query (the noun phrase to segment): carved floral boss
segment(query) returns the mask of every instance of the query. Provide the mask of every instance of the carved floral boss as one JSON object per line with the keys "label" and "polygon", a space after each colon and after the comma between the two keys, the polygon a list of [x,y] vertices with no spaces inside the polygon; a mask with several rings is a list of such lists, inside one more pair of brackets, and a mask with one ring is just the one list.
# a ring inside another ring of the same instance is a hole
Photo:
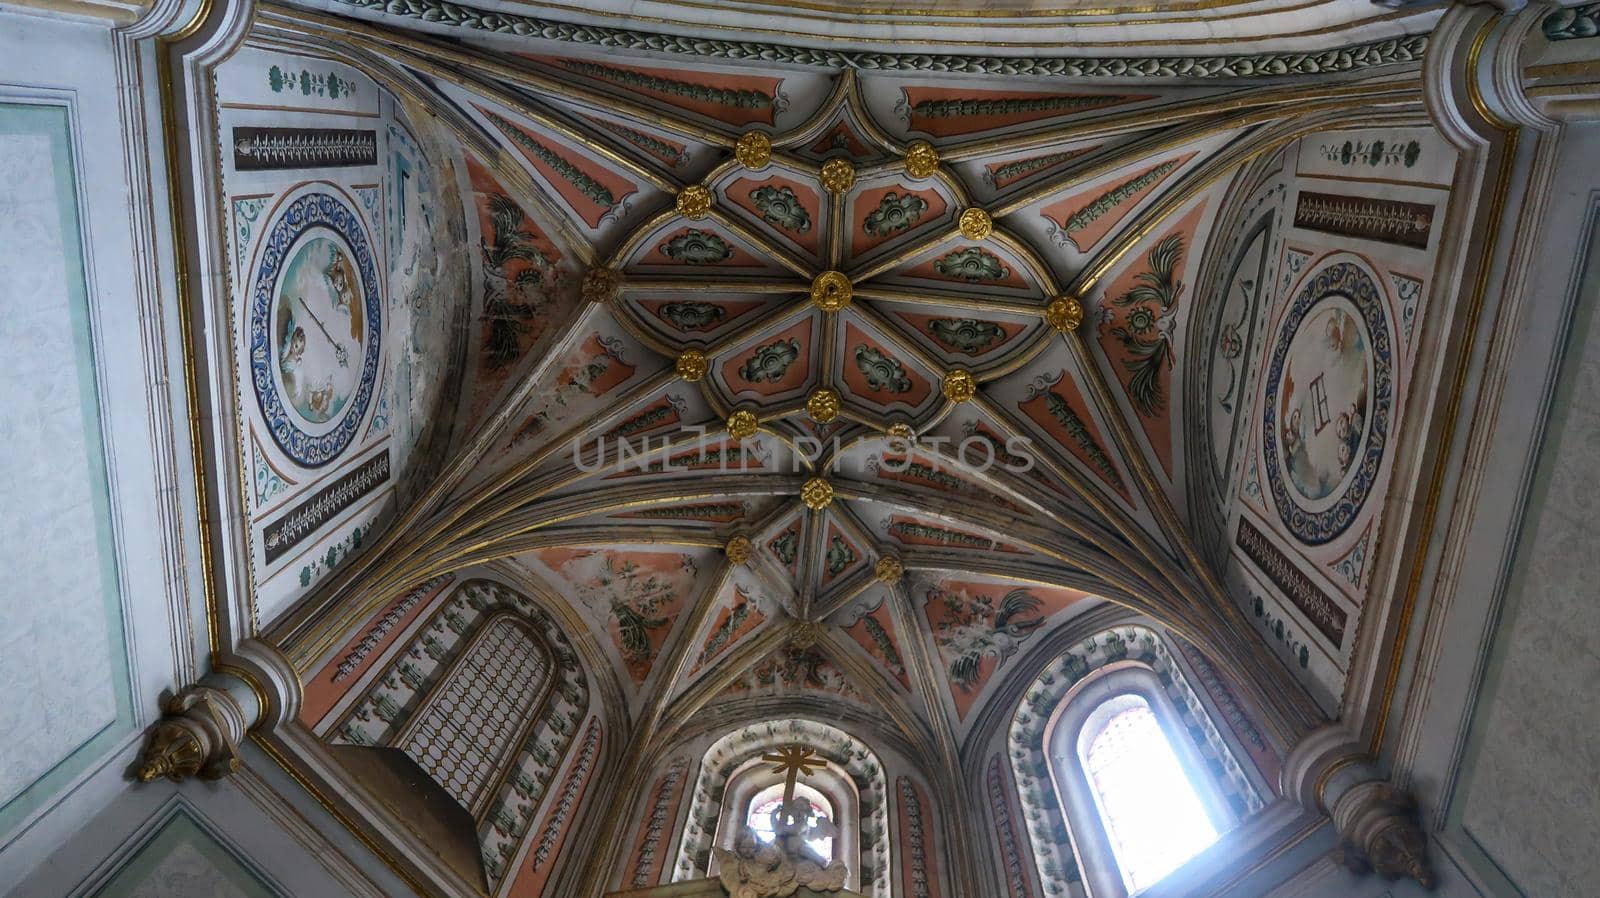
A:
{"label": "carved floral boss", "polygon": [[[857,284],[845,271],[819,263],[801,300],[820,313],[821,328],[834,331],[823,345],[843,346],[843,371],[825,371],[800,408],[771,416],[803,416],[821,427],[835,423],[844,412],[843,398],[836,387],[851,374],[873,400],[906,392],[912,383],[890,340],[877,347],[847,333],[844,313],[859,301]],[[792,335],[767,333],[757,340],[742,332],[709,352],[694,347],[681,350],[675,361],[674,372],[686,382],[699,383],[717,370],[717,355],[738,355],[737,375],[750,384],[777,385],[808,352]],[[876,197],[859,224],[864,236],[880,243],[910,232],[928,211],[928,201],[906,186],[940,175],[939,153],[929,142],[915,141],[905,149],[900,165],[904,178]],[[694,183],[676,194],[675,213],[689,228],[662,243],[661,255],[705,271],[716,271],[716,264],[734,256],[734,249],[717,228],[719,196],[712,186]],[[849,246],[851,221],[837,211],[818,224],[792,188],[771,179],[747,190],[755,214],[775,232],[789,235],[818,234],[819,258],[828,259],[830,247]],[[990,213],[977,206],[966,206],[955,219],[964,244],[937,257],[931,266],[941,279],[959,285],[1003,280],[1009,273],[1002,259],[982,247],[996,235]],[[720,326],[727,314],[722,307],[695,299],[697,290],[738,292],[740,283],[731,277],[726,284],[702,281],[660,307],[659,315],[685,332]],[[1002,327],[982,319],[981,309],[974,317],[933,318],[925,325],[935,340],[959,353],[975,355],[1005,338]],[[812,170],[824,196],[841,200],[857,185],[858,171],[849,159],[833,158]],[[774,158],[772,138],[752,130],[739,137],[733,149],[738,170],[753,173],[768,169]],[[1084,320],[1084,306],[1075,296],[1054,296],[1038,310],[1044,324],[1057,333],[1074,333]],[[584,299],[594,302],[618,301],[629,287],[621,270],[603,267],[590,270],[583,283]],[[935,368],[943,397],[950,403],[968,402],[978,393],[979,375],[964,366]],[[729,433],[739,439],[754,435],[762,426],[761,409],[738,403],[728,418]],[[869,421],[886,432],[911,434],[907,422]],[[954,301],[941,309],[938,295],[927,296],[930,306],[948,314],[973,304]],[[743,228],[742,241],[760,246],[762,237]]]}

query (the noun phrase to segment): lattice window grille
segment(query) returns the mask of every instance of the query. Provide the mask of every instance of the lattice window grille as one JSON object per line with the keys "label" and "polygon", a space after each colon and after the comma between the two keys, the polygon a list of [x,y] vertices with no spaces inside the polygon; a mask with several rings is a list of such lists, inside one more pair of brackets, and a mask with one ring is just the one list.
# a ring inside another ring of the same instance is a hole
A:
{"label": "lattice window grille", "polygon": [[506,759],[515,752],[521,737],[542,703],[542,695],[550,681],[549,657],[526,629],[511,617],[501,617],[482,628],[471,645],[429,695],[402,735],[398,746],[475,816],[492,793]]}

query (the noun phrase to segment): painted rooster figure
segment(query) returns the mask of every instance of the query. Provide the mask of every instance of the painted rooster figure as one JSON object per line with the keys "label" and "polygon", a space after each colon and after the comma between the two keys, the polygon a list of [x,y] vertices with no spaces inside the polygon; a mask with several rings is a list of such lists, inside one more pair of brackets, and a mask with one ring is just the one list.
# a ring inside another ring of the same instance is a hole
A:
{"label": "painted rooster figure", "polygon": [[953,681],[963,689],[970,689],[978,681],[980,665],[985,657],[994,657],[998,666],[1011,657],[1031,633],[1044,623],[1044,619],[1035,615],[1041,606],[1041,601],[1022,588],[1009,592],[1002,598],[991,620],[980,617],[971,622],[952,629],[946,643],[947,649],[956,656],[949,664],[949,672]]}

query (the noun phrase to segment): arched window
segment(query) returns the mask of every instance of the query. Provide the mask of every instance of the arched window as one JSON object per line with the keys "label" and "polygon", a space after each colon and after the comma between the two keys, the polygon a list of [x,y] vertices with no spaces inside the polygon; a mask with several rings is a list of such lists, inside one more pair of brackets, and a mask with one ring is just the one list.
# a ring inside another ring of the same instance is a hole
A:
{"label": "arched window", "polygon": [[[745,819],[747,824],[762,842],[770,842],[776,837],[771,815],[782,805],[785,784],[780,782],[768,786],[755,794],[750,800]],[[813,824],[824,821],[834,821],[837,817],[835,804],[820,791],[804,783],[797,783],[795,790],[796,797],[806,799],[813,810],[808,821]],[[808,846],[824,860],[834,859],[834,839],[830,837],[821,837],[807,841]]]}
{"label": "arched window", "polygon": [[1131,894],[1158,881],[1213,843],[1219,834],[1147,700],[1138,694],[1123,694],[1106,700],[1091,713],[1079,737],[1078,755],[1127,889]]}
{"label": "arched window", "polygon": [[1261,809],[1271,786],[1258,770],[1241,764],[1233,746],[1213,722],[1208,704],[1189,686],[1189,674],[1152,627],[1130,624],[1110,628],[1078,643],[1041,670],[1018,704],[1007,739],[1017,802],[1034,862],[1032,871],[1017,863],[1019,876],[1065,887],[1055,894],[1115,898],[1144,893],[1161,881],[1160,894],[1181,894],[1185,889],[1173,875],[1193,860],[1192,875],[1204,875],[1215,863],[1206,852],[1245,816]]}
{"label": "arched window", "polygon": [[812,748],[826,763],[802,776],[796,791],[834,824],[837,831],[831,840],[818,840],[810,846],[825,859],[841,861],[848,870],[844,887],[870,898],[892,898],[892,880],[890,796],[882,763],[871,748],[845,731],[810,720],[791,718],[750,723],[722,735],[699,755],[699,772],[692,788],[671,877],[674,882],[718,876],[719,862],[712,848],[734,849],[740,831],[749,826],[759,834],[771,829],[770,814],[781,797],[786,777],[760,756],[791,744]]}
{"label": "arched window", "polygon": [[[825,861],[842,860],[850,870],[851,881],[857,881],[861,847],[859,827],[860,797],[847,772],[831,762],[796,784],[796,797],[806,799],[813,808],[812,820],[827,819],[838,827],[837,837],[808,840],[808,845]],[[785,786],[784,775],[775,772],[757,756],[740,763],[727,780],[714,844],[724,848],[732,848],[742,826],[749,826],[763,842],[775,837],[771,816],[781,803]]]}

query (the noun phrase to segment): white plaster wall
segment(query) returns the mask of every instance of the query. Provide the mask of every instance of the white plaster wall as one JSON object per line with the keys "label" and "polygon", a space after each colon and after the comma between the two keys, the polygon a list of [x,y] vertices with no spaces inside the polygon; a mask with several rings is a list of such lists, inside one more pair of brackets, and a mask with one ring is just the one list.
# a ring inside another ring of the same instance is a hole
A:
{"label": "white plaster wall", "polygon": [[1600,714],[1591,700],[1600,678],[1600,603],[1595,602],[1600,574],[1600,467],[1600,314],[1600,232],[1594,232],[1578,261],[1585,264],[1578,283],[1577,304],[1506,598],[1506,613],[1480,703],[1477,739],[1468,754],[1462,829],[1481,846],[1522,894],[1544,898],[1592,896],[1600,871]]}
{"label": "white plaster wall", "polygon": [[[103,895],[148,894],[169,898],[219,898],[223,896],[304,896],[308,898],[405,898],[416,894],[314,802],[270,759],[250,746],[245,747],[246,771],[219,783],[188,782],[179,786],[164,782],[129,789],[97,815],[85,821],[21,882],[0,880],[0,893],[13,898],[54,898]],[[176,806],[203,832],[175,852],[151,842]]]}
{"label": "white plaster wall", "polygon": [[[0,550],[8,575],[0,591],[0,678],[7,688],[6,709],[0,713],[0,766],[7,769],[0,793],[0,892],[13,885],[127,786],[126,773],[162,691],[195,678],[195,582],[193,512],[178,497],[195,495],[183,459],[172,447],[187,444],[180,375],[167,366],[178,350],[175,321],[161,303],[173,295],[153,261],[167,237],[157,226],[161,172],[137,140],[147,112],[122,102],[144,91],[149,62],[101,24],[27,15],[0,8],[0,104],[40,103],[65,112],[70,153],[52,152],[48,162],[24,141],[8,141],[6,184],[0,188],[0,215],[7,231],[0,281],[0,346],[8,357],[0,394],[9,415],[3,433],[6,474],[0,478]],[[65,198],[79,221],[65,220],[49,206]],[[83,261],[70,251],[67,235],[76,227]],[[75,317],[83,323],[75,335],[66,325]]]}

